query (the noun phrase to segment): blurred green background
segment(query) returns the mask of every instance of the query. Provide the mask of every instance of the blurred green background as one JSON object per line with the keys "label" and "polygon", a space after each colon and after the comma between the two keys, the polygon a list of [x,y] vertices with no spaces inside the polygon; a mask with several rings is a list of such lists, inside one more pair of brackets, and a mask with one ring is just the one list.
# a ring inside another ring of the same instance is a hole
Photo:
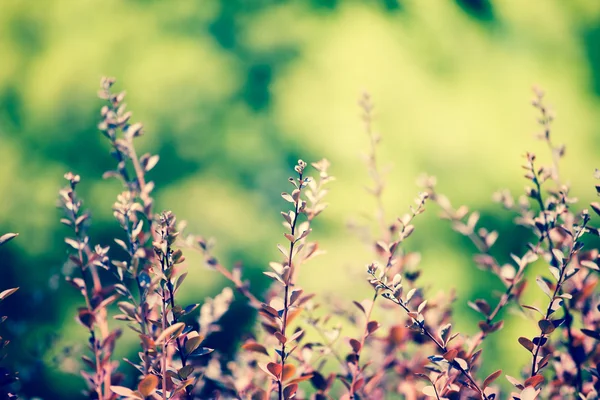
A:
{"label": "blurred green background", "polygon": [[[363,89],[371,92],[376,104],[376,128],[383,136],[379,160],[392,167],[384,197],[388,219],[405,213],[418,191],[415,180],[422,171],[438,177],[440,191],[449,195],[455,205],[465,204],[482,212],[484,225],[501,231],[495,255],[507,262],[509,252],[524,253],[523,231],[511,226],[512,215],[490,201],[493,191],[507,187],[518,193],[525,183],[520,167],[524,151],[531,150],[549,160],[544,144],[534,140],[536,113],[530,105],[532,84],[543,86],[556,112],[555,141],[568,144],[561,172],[581,201],[589,202],[594,196],[592,170],[598,165],[600,113],[600,2],[593,0],[354,0],[216,0],[194,1],[127,0],[2,0],[0,10],[0,233],[15,231],[21,235],[0,251],[0,288],[20,286],[22,290],[2,304],[2,313],[11,316],[1,332],[12,340],[9,362],[20,370],[25,397],[75,399],[83,386],[76,365],[64,359],[64,348],[76,355],[85,349],[85,331],[74,322],[74,311],[81,301],[61,276],[66,255],[56,198],[66,170],[82,175],[80,194],[93,214],[92,239],[105,245],[121,233],[110,209],[121,185],[115,180],[102,181],[101,174],[114,166],[105,141],[96,129],[101,101],[95,97],[101,75],[117,76],[117,89],[127,89],[127,101],[136,121],[143,121],[147,134],[139,140],[140,152],[160,153],[161,162],[149,175],[156,183],[157,209],[172,209],[195,232],[218,239],[217,255],[227,264],[243,259],[257,291],[265,288],[268,279],[259,272],[278,256],[275,244],[282,239],[279,211],[287,205],[279,197],[298,157],[310,161],[328,157],[337,180],[331,185],[330,206],[317,224],[314,235],[328,252],[305,267],[300,283],[306,290],[335,295],[348,303],[370,296],[363,266],[373,258],[369,248],[345,227],[349,221],[365,222],[376,206],[363,187],[370,183],[361,156],[369,143],[360,123],[357,101]],[[468,299],[489,298],[499,283],[472,263],[473,246],[438,219],[436,207],[429,207],[406,246],[421,253],[425,280],[432,295],[452,284],[457,290],[455,313],[459,331],[474,334],[478,317],[466,304]],[[507,314],[505,330],[489,338],[484,354],[487,363],[481,374],[500,368],[516,377],[528,357],[515,338],[534,331],[534,323]],[[219,292],[225,283],[190,254],[190,274],[181,301],[198,302]],[[129,335],[121,343],[118,355],[131,355],[137,341]],[[531,286],[525,297],[537,302],[537,290]],[[387,313],[382,320],[402,317]],[[240,317],[228,315],[228,324]]]}

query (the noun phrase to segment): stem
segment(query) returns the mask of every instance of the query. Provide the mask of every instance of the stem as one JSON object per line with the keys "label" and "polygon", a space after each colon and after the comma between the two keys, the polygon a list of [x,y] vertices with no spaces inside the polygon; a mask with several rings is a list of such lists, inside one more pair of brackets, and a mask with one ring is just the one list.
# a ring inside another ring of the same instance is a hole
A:
{"label": "stem", "polygon": [[[182,364],[182,367],[185,367],[187,360],[184,349],[181,342],[179,337],[177,336],[176,341],[178,352],[180,356]],[[167,280],[167,284],[171,307],[172,311],[175,307],[174,294],[174,289],[171,280]],[[187,385],[186,388],[186,397],[191,400],[192,398],[192,386]],[[177,317],[173,313],[173,323],[178,323]],[[170,248],[166,251],[170,252]]]}
{"label": "stem", "polygon": [[[92,348],[95,358],[96,376],[95,380],[96,388],[95,388],[100,400],[104,399],[102,384],[107,392],[110,386],[110,367],[108,367],[106,372],[103,370],[100,350],[98,347],[98,342],[95,335],[93,324],[89,329]],[[78,247],[78,259],[80,267],[79,269],[84,287],[82,291],[88,312],[94,314],[89,295],[89,291],[85,277],[85,268],[87,267],[96,272],[93,266],[84,263],[83,250],[81,246]],[[83,237],[83,233],[75,222],[77,220],[78,208],[72,207],[72,219],[75,235],[80,243],[85,243]],[[106,309],[101,309],[104,311],[96,321],[100,328],[102,340],[108,336],[108,330],[106,326]],[[94,275],[94,292],[100,292],[102,288],[97,274]],[[86,244],[85,250],[89,260],[89,249]]]}
{"label": "stem", "polygon": [[[561,263],[555,256],[553,251],[555,247],[549,232],[549,223],[547,218],[545,205],[541,193],[541,185],[537,177],[532,160],[531,165],[531,170],[534,174],[533,182],[536,186],[537,193],[535,198],[540,207],[540,211],[544,217],[544,221],[545,231],[552,262],[556,263],[556,267],[561,266],[558,280],[551,299],[547,309],[545,319],[547,320],[553,312],[552,306],[557,295],[560,293],[567,266],[574,255],[574,250],[579,239],[587,224],[587,219],[584,219],[582,229],[578,235],[573,240],[573,244],[569,253],[569,257]],[[574,353],[573,338],[571,328],[572,317],[567,304],[566,299],[563,299],[562,304],[567,322],[567,327],[568,341],[567,345],[569,352],[577,370],[575,388],[580,392],[582,388],[583,382],[581,366]],[[532,361],[531,376],[536,375],[539,370],[537,364],[537,360],[542,343],[546,335],[541,333]]]}
{"label": "stem", "polygon": [[[286,335],[287,321],[289,305],[289,289],[293,282],[291,282],[294,272],[294,267],[292,262],[295,240],[290,242],[290,246],[288,258],[289,266],[290,270],[289,277],[286,281],[284,291],[284,302],[282,332],[284,338]],[[298,199],[295,203],[295,209],[294,218],[291,225],[291,235],[294,236],[298,217],[301,200],[302,182],[302,171],[299,174],[299,180],[300,184],[298,190],[299,190]],[[279,377],[278,384],[279,400],[284,400],[283,388],[283,384],[282,380],[284,371],[286,354],[285,351],[285,343],[282,343],[281,348],[281,376]]]}
{"label": "stem", "polygon": [[[162,399],[167,400],[167,358],[168,342],[166,337],[162,347],[162,357],[161,361],[162,365],[161,367],[162,373]],[[166,312],[166,303],[165,294],[163,288],[162,299],[162,330],[163,332],[167,329]]]}
{"label": "stem", "polygon": [[[378,296],[378,291],[376,290],[374,294],[372,302],[366,314],[365,324],[362,336],[360,342],[360,348],[357,354],[357,366],[359,361],[366,338],[368,335],[368,324],[370,320],[371,315],[374,308],[375,302]],[[360,374],[360,372],[355,373],[357,374],[353,374],[351,383],[350,387],[350,391],[349,395],[350,399],[355,399],[354,385],[357,379]]]}

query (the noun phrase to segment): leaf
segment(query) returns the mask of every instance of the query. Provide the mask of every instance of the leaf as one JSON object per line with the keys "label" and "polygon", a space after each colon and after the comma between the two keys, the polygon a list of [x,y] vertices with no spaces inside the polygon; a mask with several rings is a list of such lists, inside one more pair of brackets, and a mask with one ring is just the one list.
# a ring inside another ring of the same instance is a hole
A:
{"label": "leaf", "polygon": [[521,390],[525,387],[520,383],[520,381],[513,377],[508,375],[505,375],[506,379],[514,386],[519,389]]}
{"label": "leaf", "polygon": [[358,302],[357,301],[353,301],[353,303],[358,309],[362,311],[362,313],[366,315],[366,311],[362,305]]}
{"label": "leaf", "polygon": [[[599,341],[600,341],[600,331],[595,331],[588,329],[581,329],[581,332],[587,336],[591,337]],[[1,299],[1,294],[0,297]]]}
{"label": "leaf", "polygon": [[204,347],[199,347],[193,352],[188,356],[193,357],[199,357],[213,352],[215,350],[210,348]]}
{"label": "leaf", "polygon": [[285,193],[281,193],[282,198],[287,201],[291,203],[293,203],[295,202],[291,195],[289,193],[283,192]]}
{"label": "leaf", "polygon": [[186,379],[192,374],[194,370],[194,366],[189,364],[185,366],[178,370],[178,376],[185,380]]}
{"label": "leaf", "polygon": [[283,371],[281,380],[284,381],[288,380],[293,377],[296,371],[296,367],[292,364],[285,364]]}
{"label": "leaf", "polygon": [[545,319],[538,321],[538,325],[540,328],[542,333],[546,335],[552,333],[555,329],[555,327],[552,321]]}
{"label": "leaf", "polygon": [[454,361],[455,362],[465,371],[469,369],[467,362],[464,359],[460,358],[455,358]]}
{"label": "leaf", "polygon": [[294,304],[296,302],[303,292],[303,290],[301,289],[295,289],[297,290],[293,290],[290,296],[290,306]]}
{"label": "leaf", "polygon": [[16,233],[7,233],[1,236],[0,237],[0,245],[1,245],[9,241],[19,235]]}
{"label": "leaf", "polygon": [[599,215],[600,215],[600,203],[594,202],[590,204],[590,205],[595,212]]}
{"label": "leaf", "polygon": [[277,363],[271,362],[269,362],[266,367],[266,368],[270,374],[271,373],[275,378],[279,379],[282,369],[281,365]]}
{"label": "leaf", "polygon": [[544,382],[544,377],[541,375],[535,375],[529,378],[524,382],[524,386],[526,387],[530,386],[535,388],[539,385]]}
{"label": "leaf", "polygon": [[434,387],[431,385],[427,385],[429,386],[425,386],[422,390],[423,394],[424,394],[429,397],[436,397],[437,399],[437,394]]}
{"label": "leaf", "polygon": [[406,303],[410,302],[410,301],[416,292],[416,288],[412,288],[407,294],[406,299]]}
{"label": "leaf", "polygon": [[296,383],[292,383],[285,387],[284,392],[284,399],[290,399],[294,396],[298,389],[298,384]]}
{"label": "leaf", "polygon": [[556,248],[551,251],[558,262],[560,266],[561,265],[563,264],[564,256],[563,252]]}
{"label": "leaf", "polygon": [[169,340],[179,336],[182,332],[185,327],[185,323],[181,322],[172,325],[165,329],[158,337],[155,342],[157,345],[161,343],[165,340]]}
{"label": "leaf", "polygon": [[149,157],[144,168],[146,172],[147,172],[154,168],[158,162],[159,160],[159,155],[154,155],[150,157]]}
{"label": "leaf", "polygon": [[445,324],[440,330],[440,336],[442,340],[446,345],[447,341],[452,329],[452,325],[450,324]]}
{"label": "leaf", "polygon": [[119,386],[110,386],[111,391],[116,394],[121,396],[134,397],[135,393],[130,389],[125,387]]}
{"label": "leaf", "polygon": [[277,273],[268,271],[263,272],[263,274],[264,274],[275,280],[276,280],[282,284],[285,285],[285,283],[281,277]]}
{"label": "leaf", "polygon": [[596,263],[592,261],[587,260],[584,260],[580,261],[580,263],[581,265],[590,269],[596,270],[596,271],[600,270],[600,269]]}
{"label": "leaf", "polygon": [[157,376],[153,375],[148,375],[145,377],[139,382],[138,387],[138,391],[145,397],[149,396],[154,392],[158,385],[159,381]]}
{"label": "leaf", "polygon": [[519,337],[518,342],[525,348],[529,351],[532,352],[535,346],[534,345],[532,341],[527,338],[523,337]]}
{"label": "leaf", "polygon": [[486,377],[483,383],[482,389],[484,389],[486,388],[501,375],[502,371],[503,370],[498,370]]}
{"label": "leaf", "polygon": [[243,345],[242,344],[242,349],[246,350],[247,351],[255,352],[264,354],[268,356],[269,354],[265,346],[262,345],[256,342],[248,342]]}
{"label": "leaf", "polygon": [[65,238],[64,240],[66,244],[70,245],[70,246],[76,250],[78,250],[81,248],[83,248],[81,244],[75,240],[70,238]]}
{"label": "leaf", "polygon": [[369,335],[375,332],[380,326],[380,324],[376,321],[370,321],[367,325],[367,331]]}
{"label": "leaf", "polygon": [[538,285],[546,295],[550,298],[552,298],[552,294],[547,284],[541,277],[537,277],[536,280],[536,282]]}
{"label": "leaf", "polygon": [[362,347],[361,343],[357,340],[353,338],[351,338],[350,340],[349,338],[349,343],[353,351],[358,354],[361,351]]}
{"label": "leaf", "polygon": [[189,338],[188,339],[185,344],[185,349],[187,354],[191,354],[193,352],[199,347],[202,342],[204,338],[201,336],[197,336]]}
{"label": "leaf", "polygon": [[537,397],[540,391],[539,389],[537,390],[530,386],[531,387],[527,387],[521,392],[520,396],[520,400],[535,400]]}
{"label": "leaf", "polygon": [[0,292],[0,301],[3,300],[14,293],[20,288],[18,286],[17,288],[13,288],[4,290],[5,291]]}
{"label": "leaf", "polygon": [[454,360],[458,353],[458,350],[456,349],[452,349],[443,354],[443,358],[448,361],[451,362]]}

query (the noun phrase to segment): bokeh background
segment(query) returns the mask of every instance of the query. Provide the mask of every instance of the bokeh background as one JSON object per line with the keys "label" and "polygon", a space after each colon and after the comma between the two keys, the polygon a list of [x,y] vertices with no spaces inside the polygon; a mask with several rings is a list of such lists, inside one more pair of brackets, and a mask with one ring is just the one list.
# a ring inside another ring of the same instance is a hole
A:
{"label": "bokeh background", "polygon": [[[509,252],[522,253],[524,232],[511,226],[513,216],[490,201],[495,189],[523,190],[521,155],[529,149],[548,161],[546,146],[534,140],[537,116],[530,103],[534,83],[544,88],[556,112],[554,139],[568,146],[561,172],[583,204],[594,198],[593,174],[600,148],[600,2],[593,0],[301,0],[206,0],[202,1],[100,0],[2,0],[0,10],[0,232],[18,231],[21,235],[0,251],[0,287],[21,286],[21,291],[2,304],[2,313],[10,316],[1,333],[12,340],[8,362],[20,369],[25,397],[76,399],[83,384],[70,357],[84,350],[85,332],[72,318],[81,298],[64,283],[65,234],[55,205],[63,174],[70,169],[82,176],[81,195],[93,216],[92,239],[107,245],[120,231],[110,212],[120,183],[101,180],[102,173],[113,166],[106,142],[96,129],[101,101],[95,97],[101,75],[117,76],[117,88],[128,90],[127,102],[135,120],[144,122],[146,135],[139,140],[140,150],[160,154],[162,160],[150,175],[157,185],[156,196],[158,209],[172,209],[195,232],[218,239],[216,253],[226,265],[242,259],[256,291],[265,290],[268,279],[259,272],[278,256],[275,244],[282,239],[279,210],[286,206],[278,194],[289,188],[286,181],[298,157],[312,162],[327,157],[337,180],[331,185],[330,208],[322,215],[314,234],[328,252],[305,268],[300,284],[306,289],[348,302],[370,296],[364,267],[373,257],[369,248],[347,228],[348,222],[369,223],[376,205],[363,188],[370,183],[361,156],[369,144],[359,118],[358,97],[367,89],[376,103],[376,129],[384,137],[379,151],[383,166],[391,166],[384,198],[388,219],[405,213],[417,193],[416,179],[422,171],[437,176],[440,189],[454,201],[482,211],[484,224],[501,232],[495,255],[507,261]],[[468,299],[488,298],[499,286],[495,278],[477,269],[471,259],[474,248],[437,217],[437,209],[430,207],[406,246],[422,253],[423,278],[431,295],[454,285],[458,299],[454,307],[458,331],[475,334],[478,317],[466,304]],[[528,357],[515,338],[534,331],[534,323],[507,313],[505,329],[489,338],[484,354],[488,362],[480,376],[499,368],[516,377]],[[189,277],[181,302],[198,302],[219,292],[226,283],[189,254]],[[252,315],[239,303],[223,322],[231,329],[215,346],[224,347],[252,324]],[[120,344],[120,357],[135,352],[136,339],[127,335]],[[536,303],[536,288],[530,287],[525,297]]]}

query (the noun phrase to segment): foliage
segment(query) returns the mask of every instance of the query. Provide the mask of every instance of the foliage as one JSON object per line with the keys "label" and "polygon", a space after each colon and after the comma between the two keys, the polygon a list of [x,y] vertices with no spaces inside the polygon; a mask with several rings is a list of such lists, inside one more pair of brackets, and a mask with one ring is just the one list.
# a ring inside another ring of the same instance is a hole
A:
{"label": "foliage", "polygon": [[[323,251],[311,240],[315,218],[326,209],[327,187],[332,180],[327,159],[310,164],[319,178],[309,177],[309,164],[299,159],[289,180],[292,190],[281,195],[291,208],[282,212],[285,245],[278,245],[282,258],[269,264],[271,270],[263,273],[273,282],[265,293],[255,293],[244,278],[241,264],[228,269],[213,254],[214,242],[192,234],[181,235],[185,226],[170,211],[154,212],[153,183],[146,176],[159,161],[158,155],[136,155],[135,139],[144,134],[141,123],[132,123],[121,93],[113,93],[114,78],[103,78],[99,95],[108,103],[102,108],[99,129],[109,142],[117,165],[103,176],[118,179],[124,187],[113,206],[113,214],[126,239],[114,238],[118,252],[92,243],[88,233],[91,220],[76,192],[81,177],[70,172],[64,175],[69,184],[60,191],[61,222],[73,231],[65,240],[71,271],[65,278],[84,297],[75,319],[89,332],[88,349],[81,359],[86,367],[81,373],[88,386],[87,397],[94,399],[213,399],[385,399],[390,393],[409,399],[506,399],[497,383],[503,372],[499,369],[484,378],[478,373],[485,364],[493,367],[495,360],[482,354],[482,342],[503,329],[502,310],[508,307],[530,317],[539,329],[535,336],[514,338],[531,356],[531,363],[523,367],[521,377],[504,377],[515,387],[509,397],[520,400],[573,398],[596,399],[600,390],[600,298],[597,289],[599,251],[592,238],[600,236],[587,209],[575,210],[576,200],[560,176],[559,163],[566,149],[554,143],[551,127],[554,118],[538,89],[532,104],[539,111],[540,137],[552,154],[552,165],[539,166],[535,154],[525,153],[524,175],[529,185],[517,200],[506,189],[495,194],[494,199],[515,214],[514,223],[531,231],[533,240],[522,244],[521,254],[510,254],[511,263],[501,263],[491,250],[500,239],[498,232],[482,227],[479,213],[464,206],[454,208],[448,198],[437,191],[436,178],[425,176],[420,179],[422,189],[408,213],[388,222],[382,199],[386,183],[377,158],[378,135],[372,129],[373,103],[366,93],[359,101],[370,146],[366,164],[374,185],[369,189],[378,207],[375,218],[379,233],[369,241],[375,260],[367,264],[366,280],[374,292],[371,299],[328,299],[324,294],[305,293],[297,280],[306,263]],[[441,217],[451,222],[453,230],[468,238],[476,248],[474,263],[497,278],[505,288],[494,306],[484,299],[475,299],[468,305],[482,315],[477,334],[469,336],[453,331],[451,305],[456,300],[448,281],[448,293],[433,298],[420,283],[419,254],[406,250],[405,241],[413,234],[418,217],[432,203],[441,210]],[[209,269],[223,276],[259,315],[259,323],[232,359],[204,345],[206,337],[220,334],[219,320],[231,305],[234,291],[227,288],[212,300],[183,306],[175,298],[186,278],[184,249],[201,252]],[[114,355],[124,322],[139,338],[138,358],[120,366]],[[540,290],[549,298],[542,308],[521,301],[529,280],[526,271],[538,263],[546,265],[550,273],[536,277],[534,290]],[[335,319],[344,319],[359,327],[358,337],[344,337]],[[2,387],[14,382],[14,376],[2,370]],[[17,290],[9,288],[0,294],[0,301]],[[590,208],[600,216],[600,203],[593,202]],[[373,317],[378,308],[387,314],[385,319]],[[0,245],[17,235],[9,234],[0,237]],[[116,305],[120,312],[114,315],[111,305]]]}
{"label": "foliage", "polygon": [[[13,399],[17,398],[12,389],[12,385],[18,380],[16,374],[9,369],[3,366],[0,366],[0,395],[2,398]],[[8,297],[16,292],[19,288],[11,288],[0,291],[0,303]],[[9,340],[6,340],[0,337],[0,362],[6,357],[5,350],[6,346],[9,344]],[[12,233],[8,233],[0,236],[0,246],[1,246],[17,236],[19,234]],[[5,321],[6,317],[0,317],[0,324]]]}

